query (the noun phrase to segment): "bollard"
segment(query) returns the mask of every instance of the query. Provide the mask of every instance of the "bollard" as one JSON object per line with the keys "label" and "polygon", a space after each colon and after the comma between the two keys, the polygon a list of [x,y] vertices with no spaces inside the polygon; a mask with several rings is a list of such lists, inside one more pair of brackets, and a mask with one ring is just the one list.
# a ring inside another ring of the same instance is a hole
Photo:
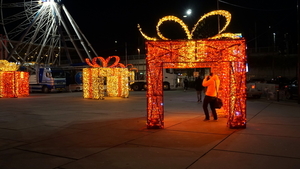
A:
{"label": "bollard", "polygon": [[279,103],[279,90],[276,90],[277,94],[277,100]]}

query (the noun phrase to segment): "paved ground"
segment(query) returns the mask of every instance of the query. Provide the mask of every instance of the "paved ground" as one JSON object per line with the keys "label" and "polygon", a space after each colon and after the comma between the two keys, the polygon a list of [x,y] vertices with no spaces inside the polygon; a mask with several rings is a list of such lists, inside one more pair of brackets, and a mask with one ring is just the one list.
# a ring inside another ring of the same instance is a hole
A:
{"label": "paved ground", "polygon": [[300,105],[293,101],[273,101],[261,99],[247,101],[247,115],[248,121],[246,129],[230,129],[226,127],[226,118],[220,118],[218,122],[205,122],[201,105],[196,102],[195,90],[185,91],[165,91],[165,129],[146,130],[146,99],[144,91],[136,92],[131,92],[129,99],[117,98],[107,98],[103,100],[82,99],[82,92],[66,93],[54,93],[48,94],[36,93],[24,98],[0,98],[0,169],[145,169],[207,169],[224,168],[233,169],[237,168],[250,169],[270,168],[275,169],[300,169]]}

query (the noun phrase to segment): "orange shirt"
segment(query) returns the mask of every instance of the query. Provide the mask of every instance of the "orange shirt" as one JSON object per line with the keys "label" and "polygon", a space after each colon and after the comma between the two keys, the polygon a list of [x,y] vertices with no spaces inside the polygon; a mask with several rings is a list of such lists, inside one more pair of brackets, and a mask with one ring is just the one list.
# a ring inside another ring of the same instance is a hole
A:
{"label": "orange shirt", "polygon": [[220,81],[217,75],[213,75],[208,81],[206,76],[205,79],[203,81],[202,85],[205,87],[207,87],[205,95],[206,94],[208,96],[215,97],[217,96],[217,92],[219,88],[220,82]]}

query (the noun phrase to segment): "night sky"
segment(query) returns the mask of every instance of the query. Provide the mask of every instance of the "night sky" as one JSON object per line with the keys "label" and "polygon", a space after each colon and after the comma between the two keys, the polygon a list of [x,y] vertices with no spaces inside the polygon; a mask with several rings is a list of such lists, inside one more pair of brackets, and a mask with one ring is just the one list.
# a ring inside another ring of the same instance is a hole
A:
{"label": "night sky", "polygon": [[[174,15],[182,19],[191,29],[200,17],[206,13],[217,9],[217,1],[211,0],[159,0],[143,1],[121,0],[99,1],[63,0],[62,1],[94,48],[100,56],[116,55],[124,55],[125,51],[125,42],[127,45],[127,51],[129,55],[133,54],[137,54],[137,48],[143,48],[144,38],[138,33],[137,24],[141,25],[143,32],[150,36],[157,36],[155,27],[159,19],[167,15]],[[249,48],[256,46],[263,47],[274,45],[274,37],[273,33],[276,33],[275,46],[289,46],[290,51],[296,51],[297,33],[297,0],[291,0],[286,1],[278,0],[253,0],[245,2],[233,0],[219,0],[219,9],[228,10],[232,15],[232,19],[231,23],[225,32],[242,33],[246,40]],[[164,35],[172,39],[185,39],[183,30],[179,28],[178,24],[170,22],[165,22],[161,29]],[[212,17],[207,19],[203,25],[199,38],[204,38],[216,34],[217,30],[217,17]],[[183,18],[187,9],[192,9],[192,15],[186,18]],[[221,26],[223,21],[221,17]]]}

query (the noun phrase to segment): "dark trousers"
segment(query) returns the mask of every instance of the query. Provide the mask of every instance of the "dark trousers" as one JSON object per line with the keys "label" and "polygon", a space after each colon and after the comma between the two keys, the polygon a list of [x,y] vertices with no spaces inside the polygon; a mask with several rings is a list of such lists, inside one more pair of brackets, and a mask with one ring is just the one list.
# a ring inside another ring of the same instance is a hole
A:
{"label": "dark trousers", "polygon": [[188,90],[188,84],[186,82],[184,85],[184,90]]}
{"label": "dark trousers", "polygon": [[217,114],[215,109],[214,104],[216,97],[213,97],[205,95],[203,104],[203,108],[205,115],[205,119],[209,120],[210,118],[208,108],[208,104],[209,104],[212,111],[212,113],[215,121],[216,120],[218,119]]}
{"label": "dark trousers", "polygon": [[198,101],[201,101],[202,99],[202,90],[197,90],[197,97]]}

